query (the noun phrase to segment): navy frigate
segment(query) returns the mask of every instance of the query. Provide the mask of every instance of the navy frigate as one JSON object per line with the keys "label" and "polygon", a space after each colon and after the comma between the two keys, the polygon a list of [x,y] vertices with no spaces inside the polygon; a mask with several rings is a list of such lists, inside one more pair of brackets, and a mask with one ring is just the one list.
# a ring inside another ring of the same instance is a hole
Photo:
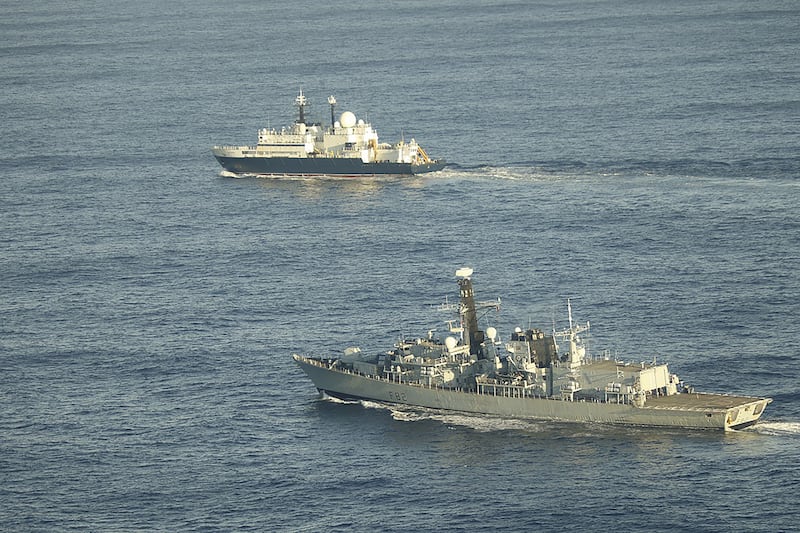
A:
{"label": "navy frigate", "polygon": [[479,311],[492,307],[499,307],[500,301],[475,302],[471,277],[473,269],[461,268],[456,273],[460,294],[460,303],[452,307],[459,317],[448,322],[448,335],[442,340],[432,331],[422,338],[400,341],[388,352],[370,355],[353,346],[336,356],[311,356],[294,354],[293,358],[323,395],[346,400],[364,400],[494,416],[554,421],[721,430],[738,430],[755,424],[772,399],[697,391],[674,375],[663,362],[623,362],[605,353],[596,357],[589,354],[582,335],[589,331],[590,324],[573,323],[571,306],[568,302],[569,326],[560,331],[516,328],[507,341],[500,340],[494,327],[479,328]]}
{"label": "navy frigate", "polygon": [[408,176],[441,170],[445,165],[445,160],[430,158],[423,148],[413,138],[409,141],[401,140],[395,144],[379,143],[377,131],[369,123],[357,118],[353,112],[345,111],[337,119],[335,110],[336,100],[333,95],[328,98],[331,114],[331,125],[325,128],[319,123],[309,123],[306,118],[307,97],[301,91],[295,101],[298,111],[298,117],[294,124],[280,129],[264,128],[259,130],[257,144],[240,146],[213,146],[212,153],[225,170],[237,175],[248,174],[271,176],[313,176],[356,177],[386,175]]}

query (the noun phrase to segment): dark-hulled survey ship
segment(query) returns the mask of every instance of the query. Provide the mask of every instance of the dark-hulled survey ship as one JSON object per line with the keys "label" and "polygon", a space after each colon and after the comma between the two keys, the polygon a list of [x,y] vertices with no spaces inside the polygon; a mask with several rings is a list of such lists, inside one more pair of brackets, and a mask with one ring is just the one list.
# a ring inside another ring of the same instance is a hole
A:
{"label": "dark-hulled survey ship", "polygon": [[331,111],[331,123],[328,128],[316,123],[308,123],[306,119],[307,100],[301,90],[295,101],[298,111],[298,118],[292,126],[278,130],[269,128],[259,129],[257,145],[239,146],[215,146],[211,149],[215,157],[226,171],[236,174],[250,174],[270,176],[317,176],[354,177],[388,175],[408,176],[441,170],[445,165],[444,160],[430,158],[422,147],[413,138],[408,142],[402,140],[393,145],[379,142],[376,130],[362,119],[357,119],[354,113],[345,110],[336,120],[335,108],[336,100],[332,95],[328,99]]}

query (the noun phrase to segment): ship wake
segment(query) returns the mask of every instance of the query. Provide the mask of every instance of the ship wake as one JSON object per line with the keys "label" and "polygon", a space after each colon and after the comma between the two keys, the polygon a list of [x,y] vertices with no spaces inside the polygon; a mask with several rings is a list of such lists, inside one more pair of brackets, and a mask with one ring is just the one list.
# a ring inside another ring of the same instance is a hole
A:
{"label": "ship wake", "polygon": [[539,431],[545,426],[545,422],[523,419],[514,419],[492,416],[444,411],[420,407],[413,407],[362,400],[361,404],[366,408],[378,409],[388,411],[394,420],[401,422],[415,423],[417,422],[432,421],[440,423],[452,429],[458,427],[467,428],[477,432],[485,433],[503,431],[512,431],[535,432]]}
{"label": "ship wake", "polygon": [[785,436],[800,435],[800,422],[772,421],[761,421],[753,427],[753,430],[760,434],[776,436]]}
{"label": "ship wake", "polygon": [[461,166],[453,164],[435,174],[440,178],[458,178],[485,179],[501,181],[541,182],[546,181],[550,182],[557,181],[575,181],[589,179],[603,178],[608,175],[601,172],[592,172],[586,169],[558,169],[552,170],[532,165],[513,165],[495,166],[491,165]]}

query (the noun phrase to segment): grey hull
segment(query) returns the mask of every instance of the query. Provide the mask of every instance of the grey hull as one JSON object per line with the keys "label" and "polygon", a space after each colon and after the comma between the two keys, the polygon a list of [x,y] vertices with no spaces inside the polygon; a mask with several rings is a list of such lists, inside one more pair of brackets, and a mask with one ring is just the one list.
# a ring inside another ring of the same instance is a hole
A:
{"label": "grey hull", "polygon": [[259,157],[229,157],[214,155],[218,161],[225,170],[238,174],[278,175],[295,176],[356,176],[391,175],[411,175],[427,173],[441,170],[445,165],[445,161],[435,161],[417,164],[389,162],[377,162],[365,163],[359,158],[321,158]]}
{"label": "grey hull", "polygon": [[375,377],[328,367],[325,362],[316,359],[295,355],[294,359],[312,381],[317,389],[335,397],[363,399],[430,408],[507,417],[571,422],[598,423],[638,426],[650,426],[725,430],[738,429],[755,424],[770,399],[708,394],[682,394],[680,400],[673,399],[660,405],[657,399],[642,407],[624,404],[569,401],[552,398],[528,397],[508,397],[413,384],[393,382]]}

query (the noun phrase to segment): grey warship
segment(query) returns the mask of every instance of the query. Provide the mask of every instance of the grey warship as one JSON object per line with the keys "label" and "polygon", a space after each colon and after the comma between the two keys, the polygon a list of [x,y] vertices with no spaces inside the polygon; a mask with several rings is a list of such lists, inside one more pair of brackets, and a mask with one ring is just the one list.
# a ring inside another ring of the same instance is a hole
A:
{"label": "grey warship", "polygon": [[342,112],[337,121],[335,108],[336,100],[334,96],[328,97],[331,113],[331,122],[329,127],[307,122],[305,109],[309,102],[301,90],[295,101],[298,111],[298,118],[292,126],[278,130],[267,128],[259,129],[257,145],[233,146],[220,145],[212,147],[212,153],[225,170],[237,175],[248,174],[267,176],[308,176],[355,177],[389,175],[405,176],[426,173],[440,170],[446,165],[444,160],[430,158],[422,147],[413,138],[408,142],[402,140],[392,145],[379,142],[377,131],[368,123],[350,111]]}
{"label": "grey warship", "polygon": [[727,431],[743,429],[756,423],[772,399],[695,391],[668,370],[667,363],[623,362],[606,355],[591,357],[581,336],[591,325],[573,323],[571,306],[568,302],[569,326],[561,331],[516,328],[507,342],[499,341],[495,327],[479,328],[478,310],[499,306],[500,301],[475,302],[472,281],[473,269],[463,268],[456,271],[461,301],[457,305],[458,319],[449,321],[448,336],[439,340],[432,330],[425,337],[397,342],[392,350],[376,355],[365,354],[357,347],[346,348],[341,356],[330,357],[293,354],[293,359],[308,376],[321,394],[345,400],[364,400],[478,414],[552,421],[719,430]]}

